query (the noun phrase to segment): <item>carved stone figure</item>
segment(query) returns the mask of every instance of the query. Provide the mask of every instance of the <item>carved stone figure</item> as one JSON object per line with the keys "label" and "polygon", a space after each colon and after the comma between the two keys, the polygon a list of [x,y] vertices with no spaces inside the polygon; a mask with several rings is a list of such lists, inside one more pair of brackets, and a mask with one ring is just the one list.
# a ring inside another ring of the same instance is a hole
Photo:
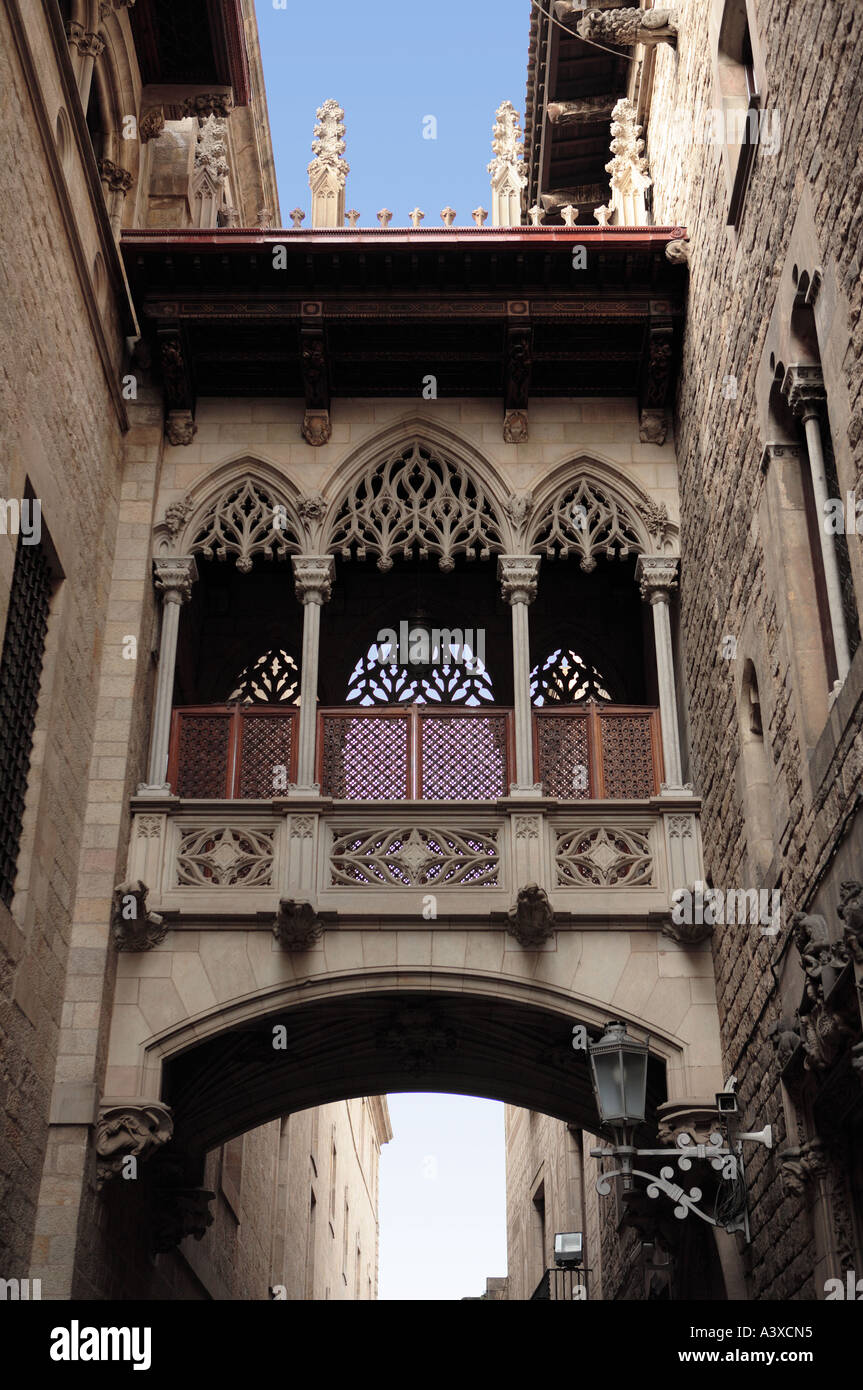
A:
{"label": "carved stone figure", "polygon": [[541,945],[554,934],[554,915],[546,891],[534,882],[519,889],[516,903],[508,912],[508,932],[516,938],[523,947],[530,949]]}
{"label": "carved stone figure", "polygon": [[844,922],[844,941],[853,959],[859,964],[863,965],[863,883],[855,880],[847,880],[842,882],[840,889],[840,904],[837,910],[839,918]]}
{"label": "carved stone figure", "polygon": [[331,437],[332,430],[329,410],[310,410],[305,412],[302,427],[302,434],[307,443],[314,447],[320,447],[327,444]]}
{"label": "carved stone figure", "polygon": [[789,925],[806,977],[801,1013],[808,1012],[824,999],[825,991],[829,991],[836,974],[847,963],[842,943],[831,942],[827,922],[823,916],[797,912],[792,915]]}
{"label": "carved stone figure", "polygon": [[665,252],[667,260],[673,264],[684,264],[688,265],[690,262],[690,243],[683,239],[676,239],[669,242],[666,246]]}
{"label": "carved stone figure", "polygon": [[323,931],[323,922],[316,910],[309,901],[297,901],[283,898],[280,901],[273,928],[273,935],[283,948],[291,951],[308,950],[321,938]]}
{"label": "carved stone figure", "polygon": [[131,1157],[144,1161],[171,1139],[173,1132],[173,1120],[171,1110],[162,1103],[134,1100],[102,1106],[96,1126],[97,1184],[100,1188],[104,1183],[122,1172],[125,1160]]}
{"label": "carved stone figure", "polygon": [[[630,46],[641,44],[648,46],[663,43],[676,46],[678,30],[677,10],[671,9],[644,10],[637,7],[624,7],[607,10],[589,10],[577,23],[577,33],[583,39],[618,45]],[[570,12],[574,12],[577,8],[572,4]]]}
{"label": "carved stone figure", "polygon": [[141,880],[122,883],[115,888],[112,901],[111,918],[112,933],[118,949],[136,952],[148,951],[163,941],[168,930],[161,915],[147,910],[146,901],[149,890]]}
{"label": "carved stone figure", "polygon": [[527,410],[512,410],[506,413],[503,429],[503,441],[510,444],[526,443],[528,439],[528,423]]}
{"label": "carved stone figure", "polygon": [[192,1236],[197,1240],[201,1240],[214,1219],[208,1204],[215,1199],[216,1193],[202,1189],[178,1188],[159,1189],[156,1198],[153,1225],[154,1248],[156,1253],[168,1253],[181,1243],[187,1236]]}
{"label": "carved stone figure", "polygon": [[165,425],[165,435],[169,443],[174,446],[185,446],[190,445],[197,431],[197,425],[190,410],[179,409],[169,411]]}

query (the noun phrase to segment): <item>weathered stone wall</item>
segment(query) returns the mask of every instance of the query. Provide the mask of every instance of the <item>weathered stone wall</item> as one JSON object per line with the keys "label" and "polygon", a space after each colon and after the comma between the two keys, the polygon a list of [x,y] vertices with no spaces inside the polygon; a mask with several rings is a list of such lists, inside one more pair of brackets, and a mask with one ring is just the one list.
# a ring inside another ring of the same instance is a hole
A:
{"label": "weathered stone wall", "polygon": [[[554,1236],[557,1231],[585,1230],[582,1194],[581,1137],[574,1134],[560,1121],[533,1111],[505,1106],[507,1220],[507,1300],[520,1301],[530,1299],[545,1270],[554,1265]],[[535,1199],[541,1191],[545,1216],[540,1215]]]}
{"label": "weathered stone wall", "polygon": [[[0,1055],[2,1059],[3,1130],[0,1136],[0,1274],[11,1277],[27,1276],[58,1044],[73,1023],[92,1045],[96,1023],[88,992],[64,994],[64,976],[70,960],[70,926],[84,832],[84,809],[97,710],[97,675],[105,638],[106,605],[120,494],[122,429],[93,326],[106,336],[109,370],[119,375],[122,335],[112,302],[90,270],[100,245],[98,227],[74,150],[67,151],[64,194],[50,162],[43,117],[51,134],[63,99],[39,7],[34,7],[27,37],[39,59],[43,88],[35,90],[24,67],[6,7],[0,7],[0,201],[5,209],[0,257],[0,341],[3,347],[0,410],[4,423],[0,473],[0,496],[21,498],[27,480],[42,503],[43,532],[48,532],[64,574],[54,598],[44,666],[15,898],[10,912],[0,904]],[[16,541],[0,534],[0,632],[4,628]],[[78,249],[71,243],[66,215],[77,218]]]}
{"label": "weathered stone wall", "polygon": [[[678,52],[659,52],[647,143],[657,223],[687,225],[691,239],[690,295],[676,418],[682,513],[681,619],[695,782],[704,799],[703,828],[707,869],[716,887],[782,887],[785,929],[775,938],[747,925],[718,927],[714,946],[726,1073],[736,1074],[747,1125],[773,1124],[778,1150],[799,1140],[787,1132],[777,1065],[767,1032],[779,1009],[771,966],[785,946],[788,916],[820,890],[835,902],[828,865],[843,834],[860,871],[863,829],[848,818],[860,785],[849,765],[850,750],[861,748],[863,655],[860,651],[829,719],[822,658],[815,648],[803,657],[801,605],[814,606],[805,550],[792,554],[802,503],[799,484],[772,461],[765,476],[761,468],[763,445],[780,436],[764,405],[774,364],[767,358],[791,313],[794,268],[822,267],[825,285],[815,309],[841,493],[859,487],[863,470],[863,383],[860,256],[863,185],[861,66],[863,59],[863,10],[834,1],[795,7],[783,0],[750,0],[748,8],[763,106],[780,117],[781,140],[775,153],[758,148],[738,232],[726,228],[728,189],[722,148],[680,138],[679,113],[719,106],[713,64],[720,3],[681,0]],[[783,1193],[776,1153],[757,1148],[748,1163],[754,1240],[745,1255],[751,1296],[774,1299],[814,1297],[812,1231],[801,1198]],[[754,865],[740,785],[739,704],[743,663],[749,658],[757,670],[770,775],[774,862],[760,877]],[[858,603],[863,593],[863,565],[858,537],[848,536]],[[723,637],[737,637],[736,659],[722,659]],[[735,397],[722,391],[728,376],[736,380]]]}

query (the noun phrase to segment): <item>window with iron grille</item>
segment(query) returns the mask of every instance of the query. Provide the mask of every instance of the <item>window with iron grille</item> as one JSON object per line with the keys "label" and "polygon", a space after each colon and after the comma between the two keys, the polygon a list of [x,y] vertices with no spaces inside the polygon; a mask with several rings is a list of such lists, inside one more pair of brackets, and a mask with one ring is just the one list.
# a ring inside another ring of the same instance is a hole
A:
{"label": "window with iron grille", "polygon": [[0,660],[0,898],[8,907],[12,901],[40,685],[51,593],[51,570],[42,544],[26,544],[19,538],[13,574],[2,656]]}

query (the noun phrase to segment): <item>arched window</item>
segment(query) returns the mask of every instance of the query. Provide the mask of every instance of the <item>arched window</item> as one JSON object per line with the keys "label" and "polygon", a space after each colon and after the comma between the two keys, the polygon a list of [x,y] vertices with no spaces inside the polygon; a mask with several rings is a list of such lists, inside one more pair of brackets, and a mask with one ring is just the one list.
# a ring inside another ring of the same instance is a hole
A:
{"label": "arched window", "polygon": [[298,704],[300,678],[298,666],[293,657],[283,649],[272,649],[247,666],[238,676],[236,686],[228,696],[228,702]]}
{"label": "arched window", "polygon": [[531,671],[531,703],[536,706],[551,704],[568,705],[592,700],[610,702],[613,698],[605,678],[594,666],[590,665],[573,650],[561,647],[553,651]]}
{"label": "arched window", "polygon": [[736,227],[740,222],[747,187],[760,134],[759,99],[757,88],[746,0],[726,0],[719,36],[717,58],[724,141],[727,152],[732,183],[727,222]]}
{"label": "arched window", "polygon": [[400,652],[397,646],[375,642],[358,661],[349,678],[347,702],[361,705],[400,704],[415,703],[462,704],[474,707],[494,701],[492,682],[480,652],[475,653],[467,641],[454,640],[448,636],[437,650],[437,662],[433,634],[431,645],[412,644],[406,653]]}

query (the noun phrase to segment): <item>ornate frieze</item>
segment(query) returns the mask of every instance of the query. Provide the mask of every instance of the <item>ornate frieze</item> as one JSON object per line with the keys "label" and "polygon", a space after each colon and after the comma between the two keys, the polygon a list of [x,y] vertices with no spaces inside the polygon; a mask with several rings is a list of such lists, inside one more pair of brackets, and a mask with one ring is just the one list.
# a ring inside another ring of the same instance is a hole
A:
{"label": "ornate frieze", "polygon": [[654,865],[648,830],[603,826],[556,833],[555,863],[557,886],[573,888],[614,888],[654,886]]}
{"label": "ornate frieze", "polygon": [[554,913],[545,890],[534,882],[523,887],[518,892],[516,903],[507,914],[507,930],[525,949],[532,949],[540,946],[555,934]]}
{"label": "ornate frieze", "polygon": [[283,948],[290,951],[310,950],[322,937],[324,926],[323,921],[312,904],[303,900],[298,901],[284,898],[280,900],[273,927],[273,935]]}
{"label": "ornate frieze", "polygon": [[241,826],[197,827],[181,829],[176,865],[176,885],[182,887],[215,888],[234,887],[253,888],[270,887],[273,881],[275,829]]}
{"label": "ornate frieze", "polygon": [[451,572],[459,553],[470,559],[487,559],[492,550],[502,550],[502,537],[499,522],[479,480],[460,465],[416,443],[387,458],[353,484],[334,519],[329,548],[340,553],[344,559],[376,555],[379,570],[391,570],[395,556],[437,555],[441,571]]}
{"label": "ornate frieze", "polygon": [[114,889],[111,912],[111,925],[113,937],[118,950],[141,952],[149,950],[163,941],[168,929],[162,916],[147,909],[146,902],[149,890],[142,881],[136,880],[120,884]]}
{"label": "ornate frieze", "polygon": [[173,1133],[173,1121],[171,1109],[160,1102],[137,1098],[126,1101],[106,1099],[102,1104],[96,1126],[95,1143],[97,1158],[97,1185],[101,1188],[105,1183],[123,1172],[125,1161],[131,1158],[144,1162],[170,1140]]}
{"label": "ornate frieze", "polygon": [[500,864],[497,831],[478,832],[462,828],[436,828],[415,826],[409,829],[397,828],[373,831],[353,830],[341,833],[335,839],[330,853],[331,881],[334,886],[365,887],[474,887],[499,885]]}

